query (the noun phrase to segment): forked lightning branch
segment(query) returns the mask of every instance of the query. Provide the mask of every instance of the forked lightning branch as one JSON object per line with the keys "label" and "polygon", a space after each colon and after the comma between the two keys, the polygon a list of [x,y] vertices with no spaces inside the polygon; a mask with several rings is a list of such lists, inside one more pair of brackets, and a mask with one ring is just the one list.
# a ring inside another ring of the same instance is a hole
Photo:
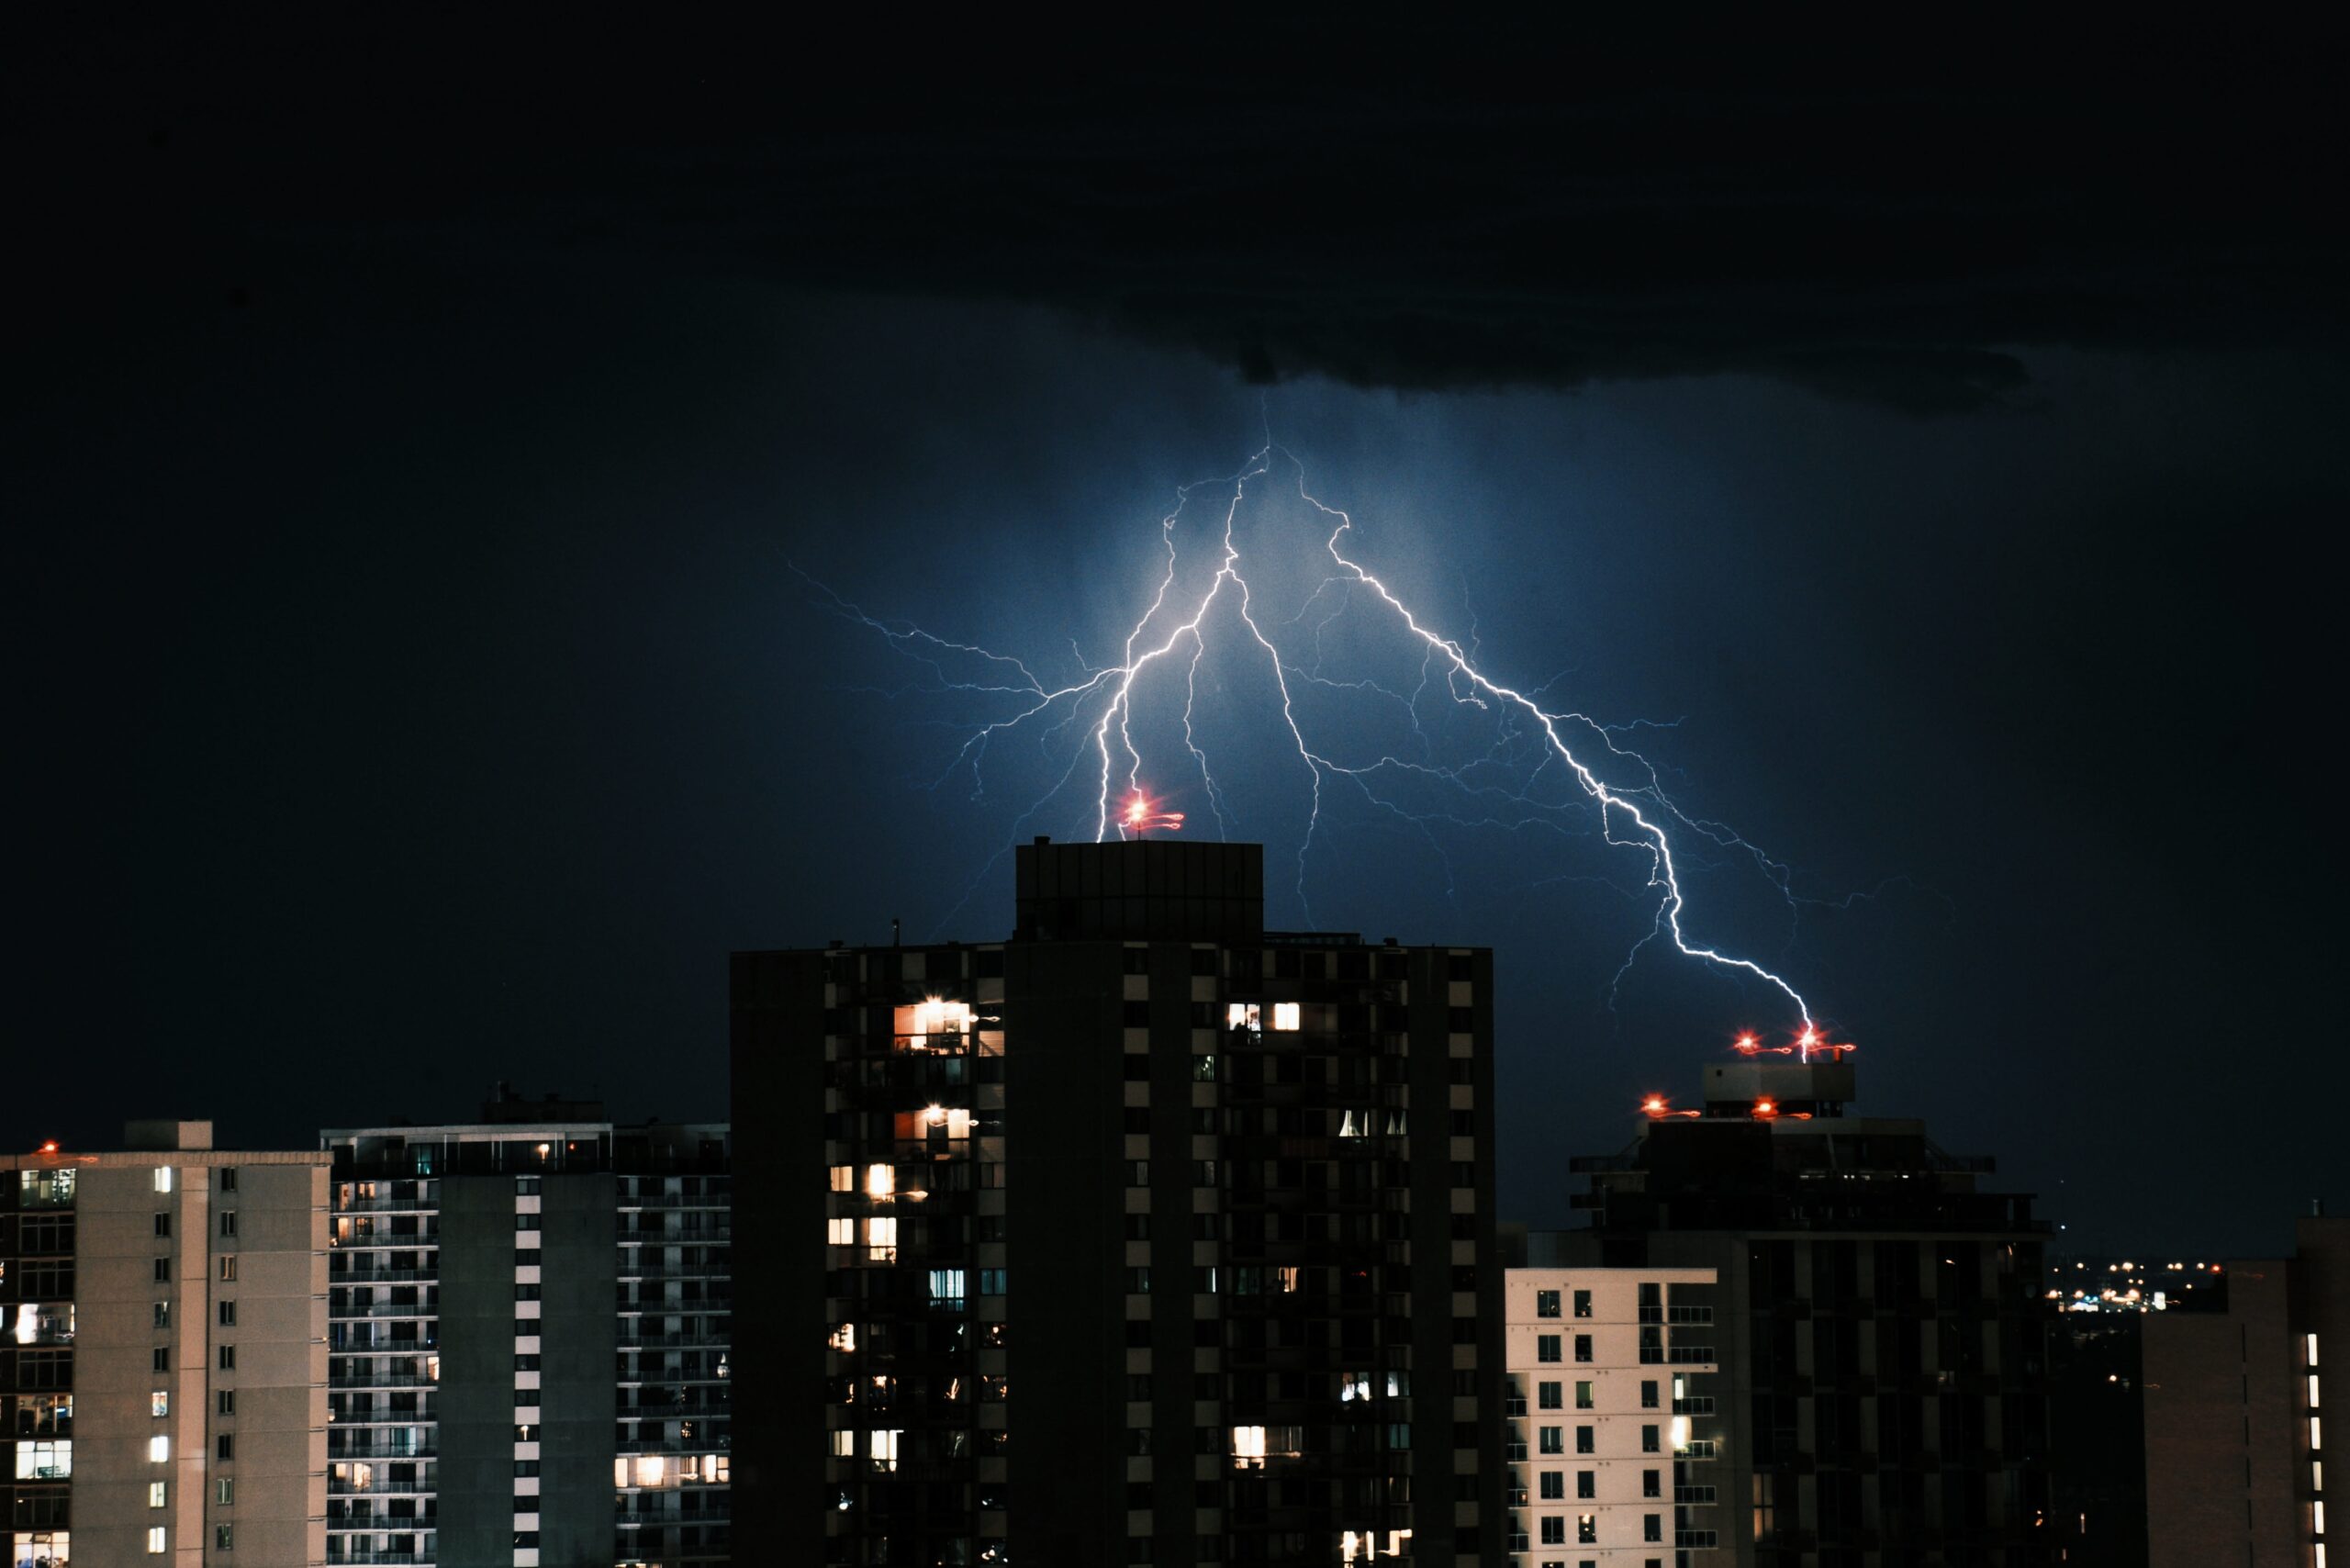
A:
{"label": "forked lightning branch", "polygon": [[[1235,759],[1200,723],[1203,661],[1237,658],[1254,665],[1268,705],[1259,730],[1294,760],[1297,898],[1310,920],[1307,868],[1340,790],[1436,842],[1438,829],[1591,832],[1631,857],[1649,919],[1615,975],[1617,984],[1651,942],[1779,994],[1795,1014],[1795,1047],[1807,1055],[1821,1038],[1810,1006],[1789,979],[1710,937],[1684,885],[1689,841],[1745,858],[1792,907],[1785,868],[1718,823],[1685,813],[1667,793],[1656,767],[1597,720],[1502,678],[1483,651],[1445,631],[1367,566],[1355,520],[1310,493],[1302,462],[1270,441],[1232,476],[1181,487],[1160,521],[1156,580],[1111,662],[1058,682],[1039,678],[1034,661],[877,616],[816,584],[828,607],[878,633],[923,672],[915,689],[995,710],[955,725],[951,755],[928,780],[933,788],[967,778],[976,797],[991,788],[990,764],[1015,740],[1046,761],[1045,778],[1016,820],[1107,840],[1203,830],[1227,837],[1239,817],[1270,815],[1264,802],[1235,801],[1225,782]],[[1283,499],[1312,532],[1313,586],[1276,608],[1242,550],[1244,509],[1257,497]],[[1393,654],[1380,668],[1335,671],[1326,663],[1332,628],[1364,616]],[[1321,714],[1333,696],[1378,707],[1378,722],[1332,722]],[[1465,723],[1480,739],[1449,757],[1440,754]],[[1376,736],[1408,733],[1411,745],[1382,744]],[[1173,809],[1183,795],[1206,811]]]}

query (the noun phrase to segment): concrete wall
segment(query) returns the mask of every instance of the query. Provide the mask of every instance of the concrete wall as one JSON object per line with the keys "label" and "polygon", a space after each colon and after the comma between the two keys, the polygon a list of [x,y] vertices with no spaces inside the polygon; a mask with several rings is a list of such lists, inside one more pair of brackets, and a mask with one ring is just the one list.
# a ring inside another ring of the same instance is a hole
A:
{"label": "concrete wall", "polygon": [[[535,1460],[540,1468],[536,1512],[542,1568],[580,1568],[611,1560],[613,1540],[614,1182],[609,1172],[537,1176],[541,1262],[532,1280],[522,1280],[516,1265],[518,1189],[514,1175],[447,1176],[442,1182],[439,1562],[445,1568],[509,1568],[516,1561],[517,1514],[528,1507],[528,1495],[518,1497],[516,1461]],[[517,1320],[538,1321],[540,1428],[532,1443],[517,1441]],[[517,1283],[535,1283],[539,1300],[518,1305]]]}
{"label": "concrete wall", "polygon": [[2150,1568],[2302,1568],[2291,1463],[2296,1446],[2290,1426],[2296,1357],[2288,1315],[2288,1264],[2280,1260],[2232,1263],[2227,1316],[2172,1313],[2150,1316],[2144,1325],[2143,1353]]}

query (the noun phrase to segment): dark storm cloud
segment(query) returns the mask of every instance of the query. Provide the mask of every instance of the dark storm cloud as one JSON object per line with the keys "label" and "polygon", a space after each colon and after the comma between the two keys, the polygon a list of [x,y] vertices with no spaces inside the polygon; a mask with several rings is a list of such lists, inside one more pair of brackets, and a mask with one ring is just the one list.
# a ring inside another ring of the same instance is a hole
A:
{"label": "dark storm cloud", "polygon": [[2020,350],[2340,345],[2343,250],[2322,170],[2340,139],[2339,95],[2317,77],[2322,52],[2287,38],[2060,39],[2044,30],[1880,43],[1864,61],[1781,32],[1701,28],[1639,39],[1567,21],[1468,33],[1360,12],[1340,21],[1261,20],[1244,32],[1119,31],[1031,38],[910,17],[837,37],[464,31],[302,34],[282,21],[187,28],[67,58],[34,85],[127,177],[68,194],[97,202],[100,228],[157,215],[221,241],[222,290],[267,286],[256,235],[455,247],[451,264],[604,247],[655,272],[719,268],[800,286],[1053,306],[1155,342],[1192,347],[1265,382],[1320,373],[1358,386],[1430,389],[1751,373],[1919,411],[1961,409],[2029,395]]}

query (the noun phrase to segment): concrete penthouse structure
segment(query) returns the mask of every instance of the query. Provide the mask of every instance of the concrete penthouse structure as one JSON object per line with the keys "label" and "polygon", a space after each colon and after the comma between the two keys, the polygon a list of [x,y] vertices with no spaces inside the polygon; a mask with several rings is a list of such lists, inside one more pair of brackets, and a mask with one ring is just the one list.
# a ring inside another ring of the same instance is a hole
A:
{"label": "concrete penthouse structure", "polygon": [[727,1129],[722,1126],[614,1126],[595,1103],[523,1102],[500,1094],[474,1124],[331,1130],[322,1136],[332,1159],[329,1563],[441,1564],[442,1568],[570,1568],[728,1562],[728,1367],[732,1304]]}
{"label": "concrete penthouse structure", "polygon": [[48,1146],[30,1155],[0,1156],[0,1450],[6,1562],[15,1568],[144,1563],[313,1566],[326,1562],[327,1157],[314,1152],[214,1150],[209,1122],[130,1123],[122,1152],[87,1153]]}
{"label": "concrete penthouse structure", "polygon": [[[1591,1178],[1589,1229],[1528,1238],[1525,1276],[1512,1275],[1513,1327],[1524,1292],[1590,1288],[1595,1308],[1633,1288],[1638,1365],[1599,1368],[1595,1388],[1608,1391],[1594,1424],[1620,1450],[1620,1427],[1646,1428],[1662,1413],[1672,1460],[1672,1517],[1651,1528],[1645,1462],[1639,1496],[1603,1468],[1596,1509],[1543,1499],[1538,1489],[1526,1508],[1538,1526],[1517,1564],[1631,1564],[1642,1568],[2009,1568],[2057,1562],[2058,1536],[2048,1512],[2045,1234],[2026,1196],[1983,1190],[1990,1160],[1951,1157],[1929,1140],[1922,1122],[1850,1115],[1855,1075],[1842,1047],[1762,1048],[1745,1040],[1745,1055],[1707,1068],[1702,1105],[1679,1111],[1654,1096],[1639,1140],[1619,1154],[1572,1162]],[[1574,1380],[1574,1367],[1514,1354],[1515,1378]],[[1541,1542],[1541,1522],[1563,1508],[1564,1546]],[[1537,1308],[1534,1330],[1575,1336],[1572,1316],[1544,1331]],[[1595,1316],[1595,1353],[1614,1339]],[[1685,1430],[1666,1402],[1687,1399]],[[1628,1516],[1645,1527],[1634,1540],[1617,1522]],[[1586,1511],[1597,1540],[1578,1542]]]}
{"label": "concrete penthouse structure", "polygon": [[2149,1315],[2143,1323],[2148,1560],[2154,1568],[2202,1568],[2209,1563],[2264,1568],[2328,1568],[2325,1428],[2350,1429],[2350,1381],[2333,1377],[2338,1363],[2350,1357],[2350,1219],[2312,1215],[2298,1222],[2294,1257],[2227,1264],[2225,1311]]}
{"label": "concrete penthouse structure", "polygon": [[738,1533],[777,1563],[1089,1567],[1262,1563],[1500,1568],[1503,1539],[1480,1490],[1499,1465],[1500,1289],[1494,1265],[1490,952],[1264,930],[1261,846],[1162,841],[1059,845],[1018,849],[1016,930],[1006,941],[736,954],[733,970],[733,1079],[744,1222],[763,1242],[744,1258],[744,1297],[760,1313],[737,1404]]}

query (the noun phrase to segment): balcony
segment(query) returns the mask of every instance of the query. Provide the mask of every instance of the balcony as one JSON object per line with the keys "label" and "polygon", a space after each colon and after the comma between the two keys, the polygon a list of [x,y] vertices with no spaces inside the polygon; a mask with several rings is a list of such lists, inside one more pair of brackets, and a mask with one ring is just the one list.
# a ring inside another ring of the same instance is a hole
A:
{"label": "balcony", "polygon": [[342,1433],[330,1430],[328,1453],[329,1462],[426,1459],[438,1457],[437,1435],[402,1442],[367,1441],[355,1439],[346,1441],[337,1441]]}
{"label": "balcony", "polygon": [[1688,1396],[1674,1398],[1671,1403],[1673,1414],[1678,1416],[1713,1416],[1716,1411],[1716,1398],[1712,1396]]}
{"label": "balcony", "polygon": [[330,1205],[330,1213],[337,1215],[349,1214],[394,1212],[437,1213],[442,1206],[439,1193],[435,1192],[428,1195],[399,1197],[378,1196],[363,1198],[356,1197]]}
{"label": "balcony", "polygon": [[1717,1488],[1712,1485],[1693,1485],[1676,1484],[1673,1489],[1673,1501],[1676,1506],[1704,1506],[1715,1504],[1717,1498]]}
{"label": "balcony", "polygon": [[330,1321],[339,1322],[372,1318],[402,1317],[406,1318],[438,1317],[440,1310],[437,1302],[430,1304],[372,1303],[364,1305],[352,1305],[330,1308]]}
{"label": "balcony", "polygon": [[328,1386],[331,1389],[372,1390],[376,1389],[433,1388],[438,1386],[438,1378],[427,1373],[347,1373],[329,1376]]}

